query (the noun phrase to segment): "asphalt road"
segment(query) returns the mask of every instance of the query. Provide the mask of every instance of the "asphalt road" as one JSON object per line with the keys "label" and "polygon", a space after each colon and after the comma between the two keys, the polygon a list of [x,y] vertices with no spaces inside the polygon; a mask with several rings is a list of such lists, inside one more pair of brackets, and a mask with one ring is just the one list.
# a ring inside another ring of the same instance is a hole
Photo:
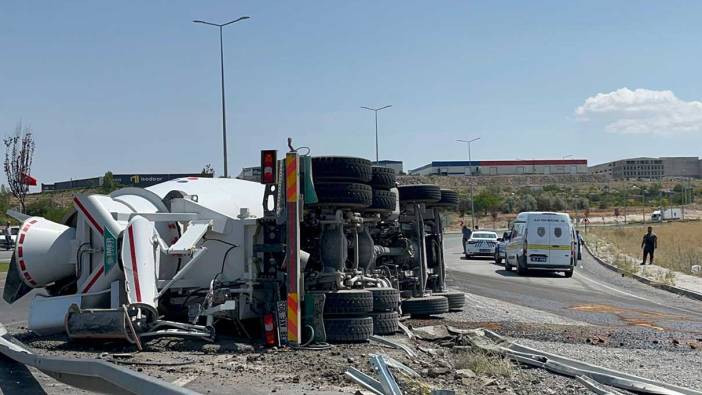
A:
{"label": "asphalt road", "polygon": [[507,272],[502,265],[495,265],[493,258],[463,259],[460,235],[446,235],[445,243],[445,257],[447,264],[447,280],[451,286],[471,293],[524,306],[595,325],[621,327],[645,328],[664,333],[682,332],[696,336],[702,333],[702,303],[648,286],[630,278],[626,278],[602,266],[583,250],[583,256],[572,278],[565,278],[562,273],[532,272],[525,276],[519,276],[515,271]]}

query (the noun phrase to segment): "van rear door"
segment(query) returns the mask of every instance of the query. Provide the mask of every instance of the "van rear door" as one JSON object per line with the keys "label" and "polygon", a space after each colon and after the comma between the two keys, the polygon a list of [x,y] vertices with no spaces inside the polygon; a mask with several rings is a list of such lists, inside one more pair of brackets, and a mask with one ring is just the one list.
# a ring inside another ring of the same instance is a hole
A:
{"label": "van rear door", "polygon": [[567,266],[571,264],[572,244],[572,236],[570,226],[571,225],[563,220],[549,223],[550,227],[548,234],[549,238],[549,264],[556,266]]}
{"label": "van rear door", "polygon": [[532,265],[543,265],[548,263],[549,259],[549,229],[550,224],[539,216],[527,222],[527,253],[526,260],[527,266]]}

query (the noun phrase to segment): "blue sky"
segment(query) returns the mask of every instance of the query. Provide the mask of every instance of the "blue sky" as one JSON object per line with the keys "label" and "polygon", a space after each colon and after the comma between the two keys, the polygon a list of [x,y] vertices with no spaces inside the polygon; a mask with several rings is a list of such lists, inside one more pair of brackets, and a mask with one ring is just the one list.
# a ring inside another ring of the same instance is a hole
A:
{"label": "blue sky", "polygon": [[0,6],[0,134],[10,134],[19,120],[32,126],[38,147],[33,172],[41,183],[93,176],[106,172],[196,172],[209,162],[222,174],[218,36],[215,28],[191,23],[194,18],[222,22],[244,15],[253,17],[225,29],[225,64],[231,174],[258,162],[260,148],[285,149],[286,137],[292,136],[296,145],[311,146],[313,155],[332,154],[374,157],[373,114],[358,107],[394,105],[380,114],[380,159],[403,160],[407,169],[435,160],[465,159],[465,146],[454,142],[456,138],[482,137],[473,147],[473,159],[560,158],[566,154],[588,159],[591,164],[628,156],[699,155],[702,142],[702,59],[700,53],[702,2],[564,1],[422,1],[311,1],[303,2],[207,1],[38,2],[4,0]]}

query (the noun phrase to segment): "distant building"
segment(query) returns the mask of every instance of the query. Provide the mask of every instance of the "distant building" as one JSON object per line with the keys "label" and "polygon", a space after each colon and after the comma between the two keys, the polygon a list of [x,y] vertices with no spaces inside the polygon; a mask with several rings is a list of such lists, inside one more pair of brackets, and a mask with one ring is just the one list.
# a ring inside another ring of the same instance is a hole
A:
{"label": "distant building", "polygon": [[403,162],[401,161],[387,160],[381,160],[377,162],[373,162],[373,165],[378,166],[390,168],[394,169],[396,174],[402,174],[403,172]]}
{"label": "distant building", "polygon": [[698,178],[702,177],[702,161],[697,157],[663,157],[659,158],[643,157],[618,160],[596,165],[590,167],[590,173],[593,174],[603,175],[613,179],[659,179],[663,177],[693,177]]}
{"label": "distant building", "polygon": [[[212,178],[212,174],[191,173],[185,174],[135,174],[113,174],[113,180],[115,184],[121,186],[146,187],[167,181],[179,178],[197,177],[208,178]],[[78,179],[58,182],[51,184],[41,184],[41,188],[42,192],[49,191],[56,191],[76,189],[96,188],[102,186],[104,181],[103,177],[92,177],[94,178]]]}
{"label": "distant building", "polygon": [[583,159],[563,159],[561,160],[509,160],[487,161],[435,161],[410,171],[410,175],[432,175],[453,176],[476,175],[539,175],[562,174],[588,174],[587,160]]}
{"label": "distant building", "polygon": [[242,168],[242,170],[236,178],[245,180],[250,181],[255,181],[257,182],[261,180],[261,169],[259,165],[254,167],[250,167]]}

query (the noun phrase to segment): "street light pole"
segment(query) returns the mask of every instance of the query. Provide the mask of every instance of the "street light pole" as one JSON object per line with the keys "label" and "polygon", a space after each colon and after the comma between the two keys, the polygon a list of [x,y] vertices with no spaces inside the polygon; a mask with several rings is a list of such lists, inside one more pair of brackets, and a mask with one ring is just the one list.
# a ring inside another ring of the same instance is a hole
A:
{"label": "street light pole", "polygon": [[198,20],[194,20],[193,23],[199,23],[208,25],[218,27],[219,31],[220,45],[220,56],[221,78],[221,91],[222,113],[223,143],[223,163],[224,177],[227,178],[228,174],[227,147],[226,124],[225,88],[224,81],[223,43],[223,27],[249,18],[247,15],[223,24],[219,24]]}
{"label": "street light pole", "polygon": [[473,173],[472,169],[471,148],[471,143],[476,141],[480,139],[480,136],[471,140],[465,140],[459,139],[455,141],[466,143],[467,144],[468,158],[468,166],[471,178],[470,187],[471,212],[471,218],[472,228],[475,229],[474,201],[473,193],[473,184],[472,179]]}
{"label": "street light pole", "polygon": [[373,111],[375,116],[375,148],[376,160],[376,164],[378,164],[379,160],[379,154],[378,131],[378,111],[380,111],[387,108],[392,107],[392,105],[386,105],[386,106],[378,108],[371,108],[363,106],[359,107],[367,110]]}

